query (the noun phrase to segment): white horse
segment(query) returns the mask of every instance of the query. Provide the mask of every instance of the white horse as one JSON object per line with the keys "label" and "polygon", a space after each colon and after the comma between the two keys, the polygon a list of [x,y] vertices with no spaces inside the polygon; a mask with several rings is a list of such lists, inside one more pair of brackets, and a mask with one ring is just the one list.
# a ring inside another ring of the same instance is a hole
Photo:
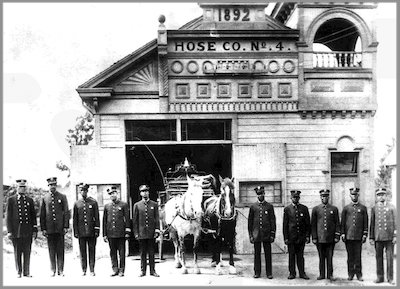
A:
{"label": "white horse", "polygon": [[169,231],[175,247],[175,260],[176,268],[182,268],[182,273],[187,274],[188,272],[185,260],[185,254],[184,237],[190,234],[194,236],[193,250],[194,256],[194,273],[199,274],[201,273],[197,263],[197,255],[199,239],[201,234],[202,227],[201,226],[203,214],[202,206],[203,192],[202,184],[203,180],[202,178],[194,179],[193,180],[187,177],[188,185],[188,189],[184,194],[171,198],[165,205],[165,220],[167,225],[169,225]]}

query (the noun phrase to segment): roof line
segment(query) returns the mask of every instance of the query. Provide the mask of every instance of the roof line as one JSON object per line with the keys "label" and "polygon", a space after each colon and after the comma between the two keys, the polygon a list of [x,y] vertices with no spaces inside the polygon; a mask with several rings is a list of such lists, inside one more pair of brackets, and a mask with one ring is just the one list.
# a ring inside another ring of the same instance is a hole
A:
{"label": "roof line", "polygon": [[92,85],[100,79],[102,78],[112,71],[115,71],[116,66],[117,67],[121,67],[122,66],[133,58],[134,58],[138,55],[141,54],[147,50],[152,50],[150,49],[156,47],[157,43],[157,39],[153,39],[153,40],[147,43],[133,52],[124,57],[93,77],[84,83],[78,86],[78,88],[87,88]]}

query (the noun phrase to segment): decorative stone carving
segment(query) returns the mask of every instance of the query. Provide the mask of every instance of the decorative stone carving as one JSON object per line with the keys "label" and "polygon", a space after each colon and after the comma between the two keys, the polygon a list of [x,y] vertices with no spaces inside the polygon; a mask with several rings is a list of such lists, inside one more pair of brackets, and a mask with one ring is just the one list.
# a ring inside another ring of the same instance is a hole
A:
{"label": "decorative stone carving", "polygon": [[227,102],[202,102],[204,103],[196,102],[177,102],[169,104],[169,111],[172,112],[234,112],[267,111],[297,111],[298,107],[298,101],[261,101],[253,102],[243,101],[235,102],[229,101]]}
{"label": "decorative stone carving", "polygon": [[182,72],[183,70],[183,65],[181,61],[174,61],[171,65],[171,69],[173,72],[178,74]]}
{"label": "decorative stone carving", "polygon": [[269,62],[268,67],[269,72],[274,73],[278,72],[280,68],[279,63],[277,61],[273,60]]}
{"label": "decorative stone carving", "polygon": [[196,61],[192,60],[193,61],[189,61],[187,64],[187,69],[189,73],[195,73],[199,70],[199,66]]}
{"label": "decorative stone carving", "polygon": [[288,60],[286,61],[285,61],[283,65],[283,69],[286,73],[290,73],[294,71],[295,67],[295,65],[293,61],[289,60]]}
{"label": "decorative stone carving", "polygon": [[154,73],[153,64],[151,63],[141,69],[134,74],[129,77],[125,80],[121,82],[121,84],[128,85],[139,85],[146,86],[151,85],[155,83],[155,77]]}

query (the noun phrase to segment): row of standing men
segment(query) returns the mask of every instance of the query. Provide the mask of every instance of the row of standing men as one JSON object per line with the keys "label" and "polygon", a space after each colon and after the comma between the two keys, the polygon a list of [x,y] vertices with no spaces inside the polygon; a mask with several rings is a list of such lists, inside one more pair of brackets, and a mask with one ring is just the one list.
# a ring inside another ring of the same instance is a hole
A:
{"label": "row of standing men", "polygon": [[[291,191],[291,204],[284,208],[283,225],[284,242],[288,246],[289,260],[289,274],[288,279],[294,279],[296,275],[295,264],[297,263],[300,278],[309,279],[305,271],[304,262],[304,252],[305,244],[310,243],[310,236],[318,251],[319,259],[319,275],[316,280],[326,279],[335,280],[333,273],[333,254],[335,245],[342,238],[347,250],[348,280],[353,280],[355,275],[359,281],[363,281],[361,258],[362,244],[366,242],[368,235],[368,215],[367,208],[359,202],[359,188],[350,188],[351,203],[345,206],[341,214],[341,223],[338,208],[329,203],[330,190],[320,190],[321,204],[314,207],[310,217],[308,208],[304,205],[299,203],[301,192],[296,190]],[[396,241],[396,211],[393,205],[386,201],[387,194],[386,189],[376,189],[376,205],[371,208],[371,215],[369,231],[370,244],[375,246],[376,256],[376,267],[377,277],[375,283],[384,283],[383,251],[386,250],[387,268],[387,280],[390,284],[394,284],[393,271],[393,252]],[[261,274],[261,245],[263,245],[266,264],[266,277],[272,280],[272,269],[271,246],[275,239],[276,225],[274,207],[264,199],[265,192],[263,187],[256,187],[255,191],[258,197],[258,201],[250,207],[248,219],[248,229],[250,242],[254,244],[254,278],[259,278]]]}
{"label": "row of standing men", "polygon": [[[283,226],[284,240],[289,252],[289,279],[294,279],[296,275],[295,264],[297,263],[300,278],[309,279],[304,270],[304,245],[310,242],[310,234],[319,254],[319,280],[326,278],[334,280],[332,262],[335,243],[339,242],[341,236],[346,245],[348,256],[348,279],[352,280],[355,276],[362,282],[361,254],[362,244],[366,241],[368,233],[368,215],[366,207],[358,201],[359,189],[354,188],[349,191],[352,202],[343,209],[340,224],[338,209],[329,203],[329,190],[320,190],[321,204],[313,208],[310,221],[308,208],[299,203],[301,191],[291,191],[292,203],[284,209]],[[7,221],[8,235],[13,241],[16,266],[18,277],[22,275],[30,277],[29,266],[32,237],[37,238],[36,214],[32,198],[25,195],[26,187],[26,180],[17,180],[17,194],[9,198],[7,206]],[[57,178],[48,178],[50,192],[44,196],[40,209],[40,224],[43,235],[47,237],[51,267],[51,276],[59,275],[64,277],[64,236],[69,226],[68,204],[66,196],[56,191]],[[377,203],[371,210],[370,235],[370,243],[375,246],[376,254],[377,276],[376,283],[384,282],[383,251],[386,250],[387,264],[387,281],[393,284],[393,245],[396,241],[396,212],[394,206],[386,202],[386,189],[377,189]],[[248,227],[250,242],[254,244],[254,277],[259,278],[261,274],[261,246],[264,247],[267,277],[272,279],[271,243],[274,242],[276,227],[274,209],[264,198],[265,192],[263,187],[257,187],[255,190],[259,200],[249,208]],[[95,245],[100,232],[99,211],[97,201],[87,196],[88,185],[80,184],[81,199],[75,202],[73,212],[73,221],[74,237],[78,238],[83,275],[86,275],[88,262],[91,275],[95,275]],[[109,243],[112,268],[112,276],[124,276],[125,266],[125,238],[130,236],[129,208],[128,204],[118,199],[116,188],[112,187],[109,191],[111,202],[104,207],[103,224],[103,240]],[[149,258],[150,275],[156,276],[154,257],[155,238],[159,235],[159,219],[157,203],[149,199],[149,187],[143,184],[139,189],[142,199],[134,205],[133,220],[134,237],[139,240],[141,260],[141,271],[139,276],[146,276],[147,254]]]}
{"label": "row of standing men", "polygon": [[[30,261],[32,238],[36,239],[38,231],[35,208],[33,199],[26,195],[26,180],[21,179],[17,181],[17,193],[8,199],[6,213],[8,236],[12,241],[14,248],[15,263],[18,277],[33,277],[30,273]],[[56,190],[57,184],[57,177],[47,179],[50,192],[43,197],[40,207],[40,227],[43,234],[47,239],[50,260],[51,276],[64,276],[64,258],[65,248],[64,239],[69,227],[69,211],[67,197]],[[97,239],[100,233],[100,225],[99,210],[97,201],[88,196],[88,185],[81,183],[79,187],[82,198],[76,201],[73,208],[73,237],[78,238],[81,264],[83,275],[87,275],[87,268],[89,263],[90,275],[95,276],[95,250]],[[131,234],[129,205],[119,199],[116,188],[114,186],[107,190],[112,201],[104,206],[103,223],[103,240],[109,244],[112,270],[111,276],[124,276],[125,268],[125,241]],[[146,276],[147,255],[149,259],[150,275],[159,277],[155,270],[154,252],[155,248],[155,239],[159,233],[159,219],[158,204],[149,199],[149,188],[146,184],[139,187],[142,200],[134,204],[133,213],[133,231],[135,237],[139,242],[139,246],[141,258],[141,270],[139,277]]]}

